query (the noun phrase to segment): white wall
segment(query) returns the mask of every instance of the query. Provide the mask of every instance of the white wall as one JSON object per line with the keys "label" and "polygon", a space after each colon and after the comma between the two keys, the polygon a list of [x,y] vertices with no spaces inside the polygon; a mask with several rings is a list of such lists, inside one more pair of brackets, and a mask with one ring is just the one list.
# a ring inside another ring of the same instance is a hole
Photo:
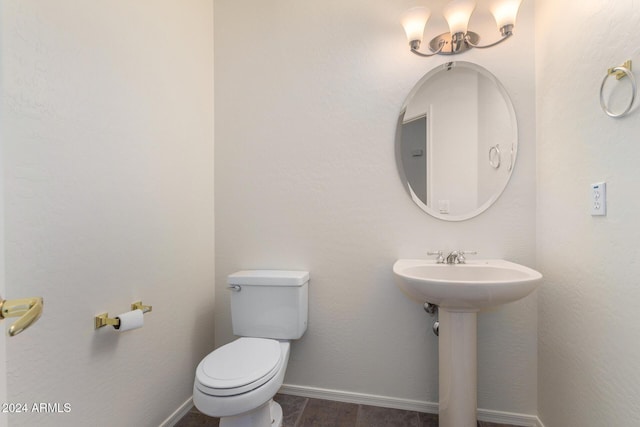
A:
{"label": "white wall", "polygon": [[[623,0],[612,2],[538,0],[536,4],[536,70],[538,133],[538,259],[545,281],[539,293],[539,415],[546,426],[613,426],[628,427],[640,425],[640,342],[640,324],[638,272],[640,226],[639,171],[640,154],[638,109],[624,119],[611,119],[599,107],[598,90],[607,68],[622,64],[627,58],[640,63],[636,32],[640,21],[640,8],[635,0]],[[600,181],[607,181],[608,208],[607,217],[590,217],[589,184]]]}
{"label": "white wall", "polygon": [[[12,402],[71,403],[71,414],[15,414],[10,419],[11,426],[157,426],[191,396],[195,366],[213,344],[214,269],[213,264],[213,13],[211,1],[148,0],[103,2],[12,0],[2,2],[2,75],[5,213],[7,297],[44,296],[46,310],[38,323],[17,337],[8,339],[8,399]],[[138,299],[153,306],[153,312],[145,316],[145,328],[118,334],[111,328],[93,331],[93,317],[103,311],[116,315]]]}
{"label": "white wall", "polygon": [[[5,281],[4,248],[4,243],[5,239],[4,234],[4,187],[3,158],[4,136],[0,130],[0,296],[6,295]],[[6,373],[6,337],[0,329],[0,372]],[[0,377],[0,402],[7,402],[7,377],[3,373]],[[0,104],[0,129],[5,129],[5,124],[4,119],[5,115],[2,101]],[[0,427],[6,427],[8,424],[8,417],[6,413],[0,414]],[[0,81],[3,81],[3,55],[0,55]],[[2,22],[3,10],[3,4],[0,2],[0,22]],[[2,44],[3,33],[0,30],[0,47]]]}
{"label": "white wall", "polygon": [[[418,58],[410,53],[399,19],[407,4],[378,0],[304,2],[289,0],[239,2],[231,0],[215,0],[216,127],[216,345],[233,340],[225,276],[239,269],[260,268],[308,269],[311,273],[309,328],[304,338],[294,343],[285,383],[290,384],[437,402],[437,341],[421,305],[409,300],[395,285],[390,268],[397,258],[425,257],[427,250],[476,249],[483,258],[501,257],[535,267],[535,118],[533,38],[533,1],[524,1],[514,38],[489,50],[464,53],[459,59],[478,63],[498,76],[512,97],[518,115],[520,138],[519,155],[511,183],[497,203],[480,217],[455,224],[434,219],[416,207],[402,188],[395,165],[394,139],[397,116],[407,94],[425,72],[449,58]],[[479,316],[479,407],[533,415],[537,412],[537,295]],[[486,27],[473,20],[471,25],[490,38],[499,36],[490,17]],[[444,31],[444,20],[435,18],[431,36]]]}

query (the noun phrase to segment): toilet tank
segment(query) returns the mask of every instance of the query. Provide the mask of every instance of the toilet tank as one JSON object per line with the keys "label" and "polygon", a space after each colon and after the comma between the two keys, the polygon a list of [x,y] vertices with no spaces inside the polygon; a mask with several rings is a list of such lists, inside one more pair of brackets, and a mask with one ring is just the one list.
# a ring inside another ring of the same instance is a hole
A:
{"label": "toilet tank", "polygon": [[308,289],[309,273],[305,271],[267,270],[247,270],[234,273],[228,276],[228,283],[231,288],[231,306],[233,333],[238,336],[270,338],[275,339],[299,339],[307,329],[308,309]]}

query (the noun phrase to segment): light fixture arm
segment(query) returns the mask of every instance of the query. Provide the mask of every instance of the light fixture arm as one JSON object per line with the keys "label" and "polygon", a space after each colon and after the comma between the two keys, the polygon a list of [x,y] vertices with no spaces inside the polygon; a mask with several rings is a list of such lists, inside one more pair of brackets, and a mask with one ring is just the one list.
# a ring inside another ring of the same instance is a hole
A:
{"label": "light fixture arm", "polygon": [[478,45],[473,43],[469,37],[469,34],[465,35],[465,41],[470,47],[482,49],[492,47],[501,43],[513,35],[513,25],[504,25],[500,30],[503,37],[498,40],[490,44],[486,45]]}
{"label": "light fixture arm", "polygon": [[433,51],[430,51],[433,53],[427,54],[423,53],[418,50],[420,48],[420,44],[421,44],[420,40],[414,40],[410,42],[411,52],[419,56],[425,57],[429,57],[434,56],[440,53],[445,46],[446,46],[447,42],[443,40],[440,40],[439,46],[437,50]]}

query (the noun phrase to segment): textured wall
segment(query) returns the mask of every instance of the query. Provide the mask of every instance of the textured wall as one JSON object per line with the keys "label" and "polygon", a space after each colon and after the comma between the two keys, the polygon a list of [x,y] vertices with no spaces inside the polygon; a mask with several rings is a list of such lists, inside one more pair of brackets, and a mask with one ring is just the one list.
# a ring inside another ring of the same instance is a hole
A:
{"label": "textured wall", "polygon": [[[195,366],[213,344],[213,53],[212,4],[209,0],[183,2],[178,0],[101,2],[8,0],[2,2],[2,92],[4,113],[2,126],[6,232],[6,296],[13,298],[40,295],[45,299],[45,313],[36,325],[19,336],[7,340],[9,402],[71,403],[71,414],[13,414],[11,426],[157,426],[190,397]],[[93,316],[107,310],[112,316],[128,309],[130,303],[139,299],[155,308],[145,318],[145,328],[118,334],[112,329],[93,330]]]}
{"label": "textured wall", "polygon": [[[488,50],[465,53],[460,59],[479,63],[499,77],[512,97],[519,121],[520,151],[511,183],[497,203],[481,216],[465,222],[449,223],[434,219],[418,209],[404,191],[395,168],[394,139],[397,116],[407,94],[425,72],[448,58],[419,58],[409,53],[399,18],[406,4],[381,0],[303,2],[291,0],[237,2],[232,0],[215,0],[216,161],[216,345],[232,340],[225,276],[239,269],[256,268],[308,269],[311,273],[309,328],[304,338],[294,343],[285,383],[290,384],[437,402],[437,341],[422,307],[404,296],[393,282],[391,267],[396,258],[425,257],[428,249],[475,249],[484,258],[501,257],[535,267],[535,112],[533,46],[533,2],[524,2],[514,39]],[[479,315],[479,404],[480,408],[536,414],[537,364],[536,354],[537,298],[535,294],[522,301]],[[485,27],[474,20],[471,25],[492,38],[499,34],[490,20]],[[433,36],[445,30],[443,20],[434,18]]]}
{"label": "textured wall", "polygon": [[[6,296],[6,291],[5,284],[4,243],[5,239],[4,234],[4,192],[0,190],[0,283],[0,296]],[[6,372],[6,337],[0,329],[0,371]],[[2,132],[0,132],[0,188],[4,188],[4,180],[3,165],[1,159],[3,159],[3,154],[4,138]],[[0,402],[7,402],[7,387],[6,378],[0,378]],[[0,104],[0,129],[5,129],[5,124],[4,119],[5,115],[2,101]],[[8,424],[8,416],[4,413],[0,415],[0,427],[6,427]],[[3,55],[0,55],[0,81],[2,81],[3,71]],[[3,7],[0,2],[0,21],[2,23]],[[3,36],[0,30],[0,44],[1,46]]]}
{"label": "textured wall", "polygon": [[[6,342],[8,337],[1,333],[0,334],[0,368],[1,372],[6,372],[6,356],[7,358],[6,349]],[[7,386],[6,375],[2,378],[0,378],[0,402],[7,402]],[[0,261],[0,296],[4,297],[6,295],[6,291],[4,279],[5,275],[4,262]],[[3,204],[0,198],[0,221],[3,225],[0,225],[0,241],[4,242],[4,214],[2,208]],[[0,427],[7,427],[8,423],[8,416],[5,412],[0,415]],[[2,260],[4,259],[4,245],[1,246],[0,251]],[[2,117],[4,116],[0,112],[0,126],[3,125]],[[0,332],[4,332],[1,329]]]}
{"label": "textured wall", "polygon": [[[539,415],[546,426],[627,427],[640,425],[640,351],[639,270],[640,210],[638,165],[640,161],[638,138],[640,123],[638,109],[624,119],[610,119],[599,108],[598,91],[606,70],[629,59],[640,61],[637,36],[622,36],[635,34],[640,23],[640,7],[636,0],[622,0],[613,2],[540,0],[536,2],[538,155],[538,263],[546,279],[539,294]],[[606,217],[591,217],[589,211],[589,184],[607,180],[608,212]]]}

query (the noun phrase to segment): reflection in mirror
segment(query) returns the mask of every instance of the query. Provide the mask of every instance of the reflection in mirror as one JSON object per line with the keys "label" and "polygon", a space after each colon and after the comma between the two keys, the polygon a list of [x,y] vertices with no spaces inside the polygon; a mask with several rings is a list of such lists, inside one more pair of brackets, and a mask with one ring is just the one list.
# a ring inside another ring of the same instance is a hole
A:
{"label": "reflection in mirror", "polygon": [[430,71],[418,82],[409,95],[400,113],[396,135],[396,156],[400,174],[407,190],[415,203],[428,213],[440,219],[455,221],[465,220],[480,214],[495,202],[506,186],[512,173],[517,151],[517,126],[513,106],[503,86],[489,71],[475,64],[458,61],[441,65]]}

